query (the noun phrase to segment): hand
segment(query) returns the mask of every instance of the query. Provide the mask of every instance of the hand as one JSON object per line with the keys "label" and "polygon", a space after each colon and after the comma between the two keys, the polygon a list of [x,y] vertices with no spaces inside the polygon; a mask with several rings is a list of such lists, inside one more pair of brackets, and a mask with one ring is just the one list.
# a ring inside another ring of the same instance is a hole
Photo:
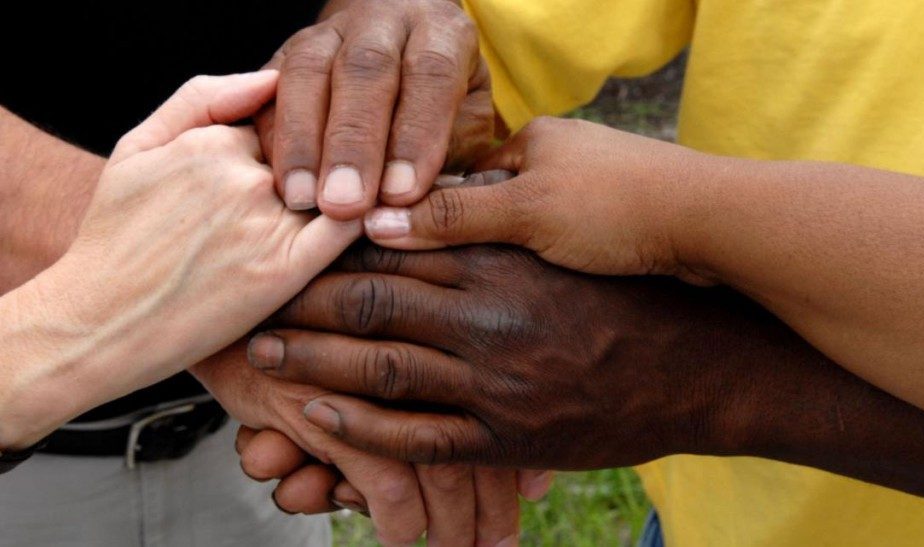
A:
{"label": "hand", "polygon": [[464,169],[481,153],[487,150],[493,136],[494,115],[487,68],[478,51],[477,34],[473,24],[456,3],[445,0],[356,0],[328,5],[326,19],[293,35],[266,66],[282,71],[275,107],[267,109],[256,118],[264,152],[271,160],[278,189],[291,210],[310,209],[317,204],[327,216],[340,220],[356,219],[379,200],[398,207],[419,201],[444,167],[449,171]]}
{"label": "hand", "polygon": [[515,249],[471,247],[453,251],[406,254],[369,248],[358,255],[350,255],[341,266],[351,273],[331,273],[319,278],[270,321],[312,331],[275,328],[251,340],[250,362],[271,376],[390,401],[427,401],[459,411],[411,412],[331,393],[316,397],[305,411],[308,420],[341,440],[365,450],[417,462],[459,461],[538,468],[588,468],[634,464],[669,454],[716,448],[712,435],[725,415],[717,411],[732,405],[734,383],[741,374],[725,377],[722,369],[738,367],[747,357],[715,358],[738,339],[733,329],[709,331],[720,312],[707,305],[715,293],[704,289],[688,297],[671,280],[605,279],[567,272]]}
{"label": "hand", "polygon": [[[58,293],[68,295],[76,324],[92,333],[86,341],[97,357],[122,349],[134,368],[107,376],[108,400],[176,373],[234,341],[294,295],[359,235],[357,224],[341,224],[322,217],[310,222],[307,216],[288,211],[273,191],[271,170],[263,164],[257,137],[251,128],[222,126],[253,114],[274,95],[278,75],[274,70],[223,77],[197,77],[187,83],[146,121],[120,139],[103,172],[95,194],[71,248],[55,267]],[[106,344],[110,337],[119,343]]]}
{"label": "hand", "polygon": [[5,432],[1,441],[8,447],[31,445],[70,419],[90,409],[176,373],[236,340],[295,294],[360,234],[360,223],[341,224],[324,217],[309,222],[308,216],[288,211],[273,190],[270,168],[262,164],[259,144],[252,128],[222,126],[253,114],[274,95],[278,74],[274,70],[233,76],[193,78],[145,121],[119,141],[106,165],[71,247],[55,264],[2,299],[5,317],[12,317],[4,334],[7,346],[0,396]]}
{"label": "hand", "polygon": [[[258,480],[282,479],[274,493],[274,502],[286,512],[316,513],[334,510],[339,504],[371,515],[380,540],[387,545],[405,544],[416,540],[425,529],[432,544],[449,545],[493,545],[517,535],[519,510],[516,494],[516,473],[511,470],[473,469],[468,465],[415,466],[362,453],[326,435],[303,420],[303,409],[310,400],[325,392],[314,387],[273,380],[248,366],[243,346],[238,345],[192,368],[191,372],[209,389],[230,414],[247,426],[239,435],[237,446],[245,473]],[[548,477],[533,477],[532,494],[548,487]]]}
{"label": "hand", "polygon": [[543,259],[567,268],[590,273],[616,275],[671,274],[701,285],[709,281],[687,270],[677,261],[672,245],[676,227],[684,217],[681,205],[689,194],[687,181],[706,156],[685,148],[615,130],[584,121],[543,118],[537,119],[477,166],[484,169],[504,169],[519,173],[515,178],[500,184],[472,188],[466,185],[431,192],[422,202],[409,208],[383,208],[371,211],[365,218],[366,234],[378,244],[397,249],[432,249],[451,245],[486,242],[509,243],[535,250]]}

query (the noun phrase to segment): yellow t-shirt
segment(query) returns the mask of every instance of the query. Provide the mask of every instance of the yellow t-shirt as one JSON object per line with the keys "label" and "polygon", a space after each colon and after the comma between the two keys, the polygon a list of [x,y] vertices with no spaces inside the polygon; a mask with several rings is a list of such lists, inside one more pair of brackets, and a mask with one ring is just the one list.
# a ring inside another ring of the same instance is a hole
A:
{"label": "yellow t-shirt", "polygon": [[[632,77],[655,71],[689,43],[691,49],[681,107],[678,138],[682,144],[713,153],[754,158],[831,160],[924,175],[924,2],[916,0],[471,0],[464,5],[480,27],[482,49],[492,70],[497,108],[513,130],[540,114],[560,114],[592,99],[608,76]],[[760,459],[673,456],[637,468],[661,517],[667,546],[919,546],[924,545],[924,499],[808,468]]]}

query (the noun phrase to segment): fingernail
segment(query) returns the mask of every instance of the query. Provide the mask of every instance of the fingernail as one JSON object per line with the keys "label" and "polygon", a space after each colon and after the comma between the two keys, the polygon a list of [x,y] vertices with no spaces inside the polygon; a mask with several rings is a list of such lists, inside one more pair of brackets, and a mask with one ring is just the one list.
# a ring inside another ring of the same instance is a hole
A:
{"label": "fingernail", "polygon": [[445,188],[459,186],[467,180],[465,177],[453,175],[439,175],[436,179],[435,186],[441,188]]}
{"label": "fingernail", "polygon": [[394,208],[382,207],[373,210],[367,214],[364,220],[364,225],[367,235],[374,239],[390,239],[402,237],[408,235],[411,229],[410,219],[411,215],[410,210],[405,208]]}
{"label": "fingernail", "polygon": [[507,537],[503,539],[496,544],[496,547],[516,547],[519,543],[518,544],[519,539],[518,535],[514,534]]}
{"label": "fingernail", "polygon": [[368,509],[356,502],[346,501],[340,501],[335,499],[331,499],[331,503],[337,507],[343,509],[347,510],[367,516],[369,516],[369,512]]}
{"label": "fingernail", "polygon": [[342,166],[336,168],[328,174],[324,187],[324,199],[330,203],[341,204],[350,204],[362,201],[363,197],[363,185],[361,177],[359,173],[355,168],[348,166]]}
{"label": "fingernail", "polygon": [[303,412],[306,419],[311,423],[327,433],[333,435],[339,434],[341,421],[340,416],[332,407],[325,403],[317,401],[312,401],[305,407]]}
{"label": "fingernail", "polygon": [[285,178],[284,187],[284,198],[288,208],[294,210],[306,210],[316,207],[316,188],[317,180],[313,173],[304,169],[296,169],[289,172]]}
{"label": "fingernail", "polygon": [[255,368],[262,370],[268,370],[280,368],[284,359],[285,353],[285,345],[283,340],[279,337],[270,333],[261,333],[253,337],[249,342],[247,352],[249,362]]}
{"label": "fingernail", "polygon": [[412,163],[405,161],[393,161],[387,165],[383,179],[382,188],[383,193],[394,195],[400,195],[413,191],[417,184],[416,169]]}
{"label": "fingernail", "polygon": [[534,477],[525,487],[526,491],[522,493],[524,497],[532,501],[537,501],[545,495],[549,487],[551,482],[554,478],[554,473],[551,471],[546,471]]}

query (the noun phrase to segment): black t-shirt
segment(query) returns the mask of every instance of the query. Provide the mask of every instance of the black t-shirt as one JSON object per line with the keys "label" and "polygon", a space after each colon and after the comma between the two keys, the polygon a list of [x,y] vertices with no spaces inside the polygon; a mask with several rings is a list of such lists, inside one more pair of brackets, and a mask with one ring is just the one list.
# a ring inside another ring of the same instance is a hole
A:
{"label": "black t-shirt", "polygon": [[[51,133],[98,154],[107,155],[121,135],[139,123],[185,81],[196,74],[225,74],[259,69],[290,35],[314,21],[325,0],[258,2],[254,1],[116,2],[75,2],[47,3],[27,0],[7,3],[0,10],[0,104]],[[203,392],[201,386],[185,373],[89,412],[79,419],[94,420]]]}

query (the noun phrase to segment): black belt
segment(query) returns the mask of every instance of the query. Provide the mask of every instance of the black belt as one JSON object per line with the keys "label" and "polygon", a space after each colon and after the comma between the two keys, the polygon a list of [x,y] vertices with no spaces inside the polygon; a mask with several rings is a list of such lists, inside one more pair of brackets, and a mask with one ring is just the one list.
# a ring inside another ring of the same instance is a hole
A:
{"label": "black belt", "polygon": [[228,416],[218,404],[208,394],[188,399],[162,404],[127,415],[94,422],[72,422],[51,434],[39,452],[55,454],[81,456],[124,456],[126,465],[131,470],[137,462],[148,462],[180,458],[191,452],[201,439],[214,432],[227,422]]}

